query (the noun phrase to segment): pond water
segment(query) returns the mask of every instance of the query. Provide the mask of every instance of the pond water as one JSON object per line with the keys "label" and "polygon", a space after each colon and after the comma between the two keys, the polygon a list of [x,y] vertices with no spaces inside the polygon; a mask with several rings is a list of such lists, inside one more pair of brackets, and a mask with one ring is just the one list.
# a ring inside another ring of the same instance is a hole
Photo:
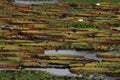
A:
{"label": "pond water", "polygon": [[103,59],[104,58],[100,58],[96,57],[97,52],[86,51],[82,51],[70,50],[56,50],[58,51],[54,50],[47,50],[46,49],[45,54],[67,54],[76,55],[85,56],[83,57],[87,58],[99,61],[101,62]]}
{"label": "pond water", "polygon": [[58,0],[46,1],[28,1],[20,0],[16,0],[12,3],[14,3],[27,4],[54,4],[58,2]]}

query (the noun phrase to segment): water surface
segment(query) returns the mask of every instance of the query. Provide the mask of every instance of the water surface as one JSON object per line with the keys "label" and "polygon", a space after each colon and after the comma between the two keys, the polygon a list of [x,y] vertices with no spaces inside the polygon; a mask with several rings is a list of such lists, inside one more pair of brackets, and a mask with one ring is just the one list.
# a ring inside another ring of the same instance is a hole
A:
{"label": "water surface", "polygon": [[92,59],[100,61],[104,60],[102,59],[104,58],[100,58],[96,57],[97,52],[83,51],[69,50],[56,50],[58,51],[54,50],[47,50],[46,49],[45,54],[68,54],[75,55],[84,56],[86,58]]}
{"label": "water surface", "polygon": [[49,68],[25,68],[25,70],[40,70],[49,72],[54,75],[59,76],[77,76],[77,75],[70,72],[69,69],[61,69]]}
{"label": "water surface", "polygon": [[46,1],[28,1],[20,0],[16,0],[12,3],[14,3],[27,4],[54,4],[58,2],[58,0]]}

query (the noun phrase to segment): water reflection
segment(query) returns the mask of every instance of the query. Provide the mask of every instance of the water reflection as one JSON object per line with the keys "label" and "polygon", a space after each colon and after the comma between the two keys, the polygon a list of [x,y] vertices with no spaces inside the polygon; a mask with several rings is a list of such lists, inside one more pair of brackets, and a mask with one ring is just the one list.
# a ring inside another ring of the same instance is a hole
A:
{"label": "water reflection", "polygon": [[12,3],[14,3],[27,4],[54,4],[58,2],[58,0],[46,1],[28,1],[20,0],[16,0]]}
{"label": "water reflection", "polygon": [[61,69],[49,68],[26,68],[26,70],[40,70],[49,72],[54,75],[59,76],[77,76],[77,75],[70,72],[69,69]]}
{"label": "water reflection", "polygon": [[74,77],[72,76],[77,77],[87,80],[92,80],[90,79],[95,80],[113,80],[120,79],[120,77],[112,77],[106,76],[103,74],[99,74],[95,75],[93,72],[93,74],[89,74],[89,75],[86,73],[82,73],[78,75],[74,74],[69,71],[69,69],[62,69],[48,68],[27,68],[24,70],[40,70],[49,72],[54,75],[57,76],[65,76]]}
{"label": "water reflection", "polygon": [[84,56],[86,58],[92,59],[100,61],[104,60],[102,59],[104,58],[100,58],[96,57],[97,52],[84,51],[80,51],[70,50],[57,50],[59,51],[53,50],[47,50],[46,49],[45,54],[65,54],[78,55]]}

